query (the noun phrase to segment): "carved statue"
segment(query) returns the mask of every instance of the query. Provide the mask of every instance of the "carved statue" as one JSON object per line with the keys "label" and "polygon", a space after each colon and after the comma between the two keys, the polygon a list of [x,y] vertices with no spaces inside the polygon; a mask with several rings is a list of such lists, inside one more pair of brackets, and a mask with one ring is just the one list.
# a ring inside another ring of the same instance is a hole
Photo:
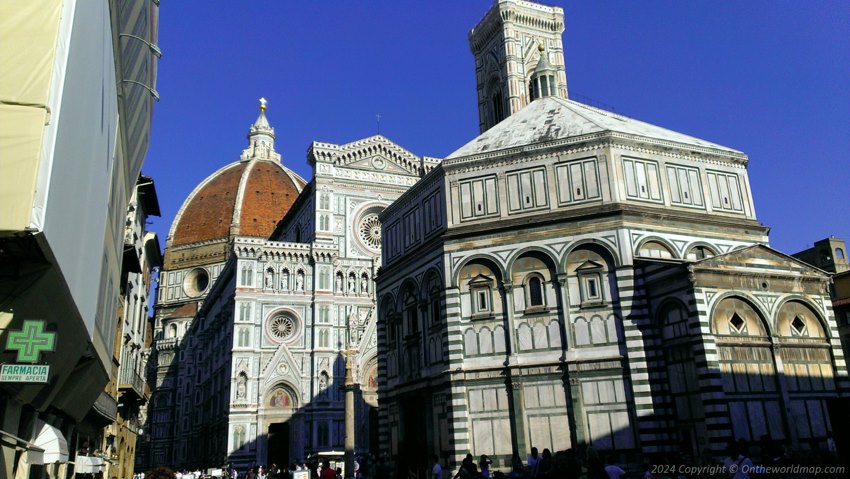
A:
{"label": "carved statue", "polygon": [[297,273],[296,280],[296,290],[299,291],[303,291],[304,289],[304,274],[301,270]]}
{"label": "carved statue", "polygon": [[348,287],[349,293],[353,294],[357,292],[356,291],[355,279],[353,275],[350,275],[348,281]]}
{"label": "carved statue", "polygon": [[240,374],[237,380],[237,399],[245,399],[247,390],[247,380],[246,375]]}
{"label": "carved statue", "polygon": [[285,270],[284,270],[281,276],[281,290],[284,291],[288,291],[289,287],[289,272]]}
{"label": "carved statue", "polygon": [[368,280],[366,276],[363,276],[361,280],[361,293],[363,294],[367,294],[369,293],[368,288]]}
{"label": "carved statue", "polygon": [[348,319],[349,327],[349,331],[351,343],[356,345],[359,341],[359,316],[356,311],[352,311]]}
{"label": "carved statue", "polygon": [[343,292],[342,277],[341,275],[337,275],[335,281],[335,291],[342,293]]}

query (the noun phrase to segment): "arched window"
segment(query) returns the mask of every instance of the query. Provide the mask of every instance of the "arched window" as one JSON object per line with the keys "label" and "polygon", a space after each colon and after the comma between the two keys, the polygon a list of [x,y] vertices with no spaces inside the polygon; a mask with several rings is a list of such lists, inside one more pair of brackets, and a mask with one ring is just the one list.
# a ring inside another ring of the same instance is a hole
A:
{"label": "arched window", "polygon": [[389,344],[393,344],[396,342],[398,333],[397,328],[397,323],[392,312],[388,312],[386,317],[387,319],[387,335]]}
{"label": "arched window", "polygon": [[708,247],[700,245],[698,245],[689,249],[686,258],[691,261],[696,261],[705,259],[710,258],[716,255],[716,253]]}
{"label": "arched window", "polygon": [[505,118],[504,114],[503,103],[503,99],[501,90],[499,89],[494,92],[491,100],[492,104],[492,108],[494,119],[494,125],[499,123]]}
{"label": "arched window", "polygon": [[406,336],[412,335],[418,333],[419,330],[417,308],[417,302],[414,288],[408,288],[405,293],[404,300],[404,320],[406,331]]}
{"label": "arched window", "polygon": [[239,425],[234,428],[234,440],[233,449],[238,450],[242,448],[245,442],[245,430],[244,426]]}
{"label": "arched window", "polygon": [[835,253],[836,258],[837,258],[841,260],[845,260],[846,258],[844,250],[841,248],[836,248]]}
{"label": "arched window", "polygon": [[493,278],[480,274],[468,282],[473,316],[489,316],[493,314],[492,293]]}
{"label": "arched window", "polygon": [[178,329],[177,330],[177,325],[172,323],[169,327],[168,332],[168,337],[171,338],[176,338]]}
{"label": "arched window", "polygon": [[667,259],[673,259],[674,257],[673,252],[663,244],[656,241],[646,241],[639,249],[637,255],[641,257]]}
{"label": "arched window", "polygon": [[527,282],[528,296],[528,301],[529,307],[543,307],[544,303],[543,286],[541,278],[536,275],[532,275]]}
{"label": "arched window", "polygon": [[250,335],[249,337],[250,332],[248,328],[240,328],[238,335],[238,347],[246,347],[250,346]]}

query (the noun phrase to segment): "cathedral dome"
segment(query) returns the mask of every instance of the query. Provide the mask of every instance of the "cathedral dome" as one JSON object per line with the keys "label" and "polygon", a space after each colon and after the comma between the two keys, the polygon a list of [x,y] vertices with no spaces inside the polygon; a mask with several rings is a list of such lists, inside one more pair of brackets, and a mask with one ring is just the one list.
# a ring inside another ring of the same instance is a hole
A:
{"label": "cathedral dome", "polygon": [[306,183],[301,177],[280,163],[280,155],[274,151],[274,129],[270,127],[265,115],[265,101],[261,100],[260,116],[250,128],[248,136],[249,146],[242,154],[240,160],[225,166],[202,181],[186,199],[175,218],[168,239],[168,255],[174,257],[175,250],[181,250],[193,246],[224,242],[234,236],[250,236],[267,238],[295,201]]}
{"label": "cathedral dome", "polygon": [[233,235],[268,237],[300,193],[305,183],[299,176],[276,161],[241,161],[227,165],[204,180],[186,200],[174,223],[171,241],[173,247],[224,238]]}

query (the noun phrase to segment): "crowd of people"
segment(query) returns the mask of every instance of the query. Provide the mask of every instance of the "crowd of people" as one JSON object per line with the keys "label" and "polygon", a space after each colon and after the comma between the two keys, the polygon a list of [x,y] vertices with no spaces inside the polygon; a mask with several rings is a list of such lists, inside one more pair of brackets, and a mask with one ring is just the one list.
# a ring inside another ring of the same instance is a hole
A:
{"label": "crowd of people", "polygon": [[[468,453],[459,467],[450,469],[436,454],[432,455],[428,471],[415,471],[406,467],[391,467],[389,457],[366,455],[359,457],[355,467],[355,478],[360,479],[391,479],[412,477],[411,473],[422,479],[619,479],[623,478],[662,479],[702,479],[715,478],[747,479],[759,477],[772,477],[793,479],[811,476],[812,468],[820,468],[820,477],[847,477],[832,440],[828,438],[824,444],[813,441],[806,450],[796,451],[765,436],[759,442],[751,443],[741,440],[731,442],[724,454],[718,456],[707,450],[698,458],[683,454],[662,454],[639,458],[633,455],[626,458],[628,462],[620,463],[617,454],[604,456],[589,446],[581,455],[575,449],[553,452],[546,448],[541,452],[534,446],[524,460],[515,450],[508,466],[493,467],[493,461],[485,454],[476,459]],[[342,469],[333,467],[329,461],[294,464],[279,469],[276,465],[251,467],[241,473],[229,465],[217,470],[214,477],[239,479],[342,479]],[[206,479],[212,476],[197,470],[166,474],[163,467],[145,475],[137,474],[133,479]]]}

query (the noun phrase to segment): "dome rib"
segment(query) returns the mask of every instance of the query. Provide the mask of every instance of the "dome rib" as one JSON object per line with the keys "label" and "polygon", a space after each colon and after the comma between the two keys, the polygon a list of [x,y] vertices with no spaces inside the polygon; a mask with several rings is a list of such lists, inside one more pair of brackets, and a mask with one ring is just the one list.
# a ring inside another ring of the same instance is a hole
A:
{"label": "dome rib", "polygon": [[227,238],[234,235],[268,237],[273,231],[276,224],[286,213],[304,186],[303,180],[276,161],[254,160],[235,162],[219,170],[203,181],[187,199],[176,217],[170,236],[170,246],[174,247]]}

